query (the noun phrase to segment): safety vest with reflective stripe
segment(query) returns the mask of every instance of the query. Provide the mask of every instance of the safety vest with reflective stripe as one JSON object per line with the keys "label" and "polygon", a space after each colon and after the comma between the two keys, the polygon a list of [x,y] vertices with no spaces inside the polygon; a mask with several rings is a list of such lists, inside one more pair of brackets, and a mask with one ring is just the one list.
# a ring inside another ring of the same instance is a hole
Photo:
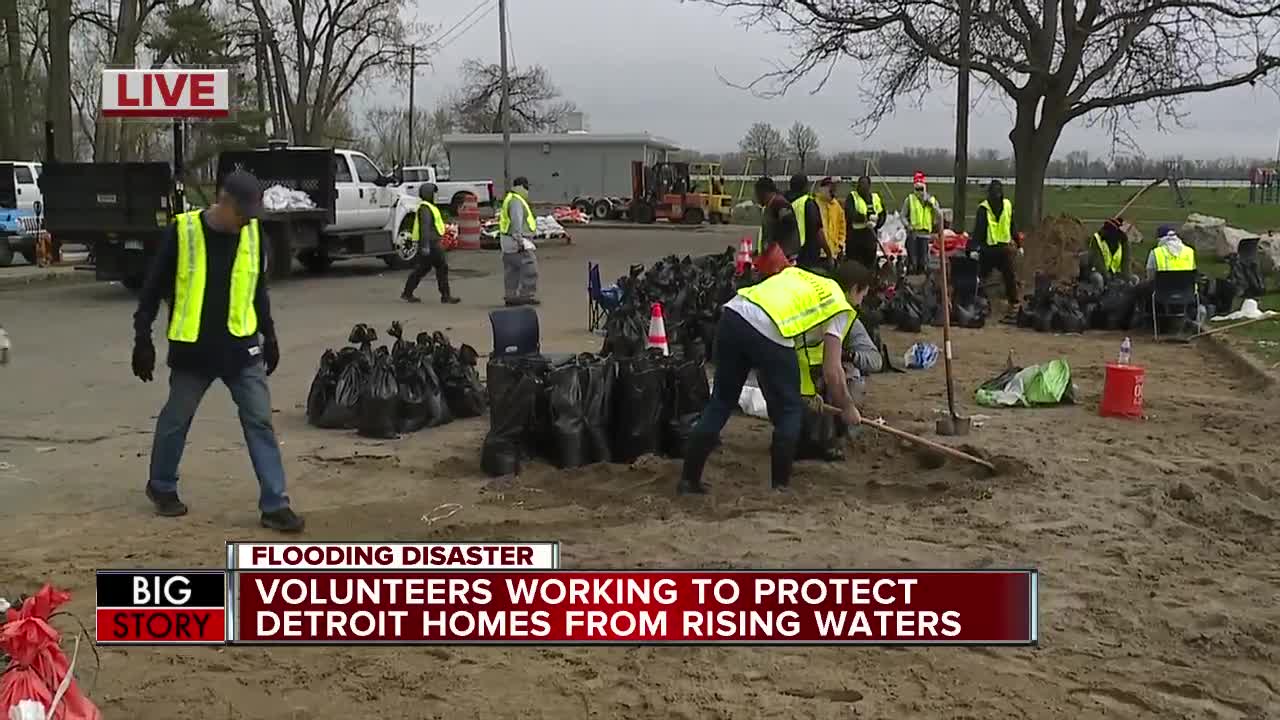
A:
{"label": "safety vest with reflective stripe", "polygon": [[[883,214],[883,206],[881,198],[878,193],[872,193],[871,212],[868,212],[868,205],[856,190],[851,193],[856,213],[863,215],[867,219],[863,222],[853,222],[850,226],[854,229],[863,229],[874,226],[879,216]],[[913,217],[915,213],[913,206],[912,211]]]}
{"label": "safety vest with reflective stripe", "polygon": [[797,225],[800,246],[803,247],[807,241],[806,228],[806,208],[809,201],[814,199],[811,194],[805,194],[791,202]]}
{"label": "safety vest with reflective stripe", "polygon": [[1195,250],[1189,245],[1183,245],[1183,249],[1180,254],[1175,255],[1163,244],[1156,247],[1154,251],[1157,271],[1183,271],[1196,269]]}
{"label": "safety vest with reflective stripe", "polygon": [[[813,368],[820,368],[823,363],[825,334],[815,346],[809,346],[802,342],[798,342],[796,350],[800,375],[801,394],[806,397],[816,395],[816,389]],[[855,308],[851,312],[849,320],[840,339],[842,347],[857,317],[857,312]]]}
{"label": "safety vest with reflective stripe", "polygon": [[931,207],[936,207],[936,199],[930,197],[928,205],[921,201],[917,194],[913,194],[908,197],[910,216],[909,220],[912,231],[928,233],[932,231],[934,225]]}
{"label": "safety vest with reflective stripe", "polygon": [[1108,245],[1102,237],[1100,233],[1094,233],[1094,239],[1103,260],[1104,268],[1110,273],[1119,273],[1122,268],[1122,264],[1124,249],[1123,247],[1118,247],[1113,255]]}
{"label": "safety vest with reflective stripe", "polygon": [[[174,299],[167,337],[171,341],[193,343],[199,339],[203,303],[207,277],[207,255],[200,210],[177,215],[176,222],[178,249]],[[261,270],[260,233],[258,220],[253,220],[241,230],[236,253],[231,272],[227,327],[233,337],[249,337],[257,332],[258,324],[254,303],[256,288]]]}
{"label": "safety vest with reflective stripe", "polygon": [[420,212],[424,207],[430,210],[433,218],[433,224],[438,237],[443,237],[446,230],[445,224],[440,210],[433,204],[427,201],[421,201],[417,211],[415,213],[412,234],[415,243],[420,243],[421,239],[420,216]]}
{"label": "safety vest with reflective stripe", "polygon": [[518,193],[512,191],[507,193],[502,203],[499,215],[499,234],[510,235],[511,218],[509,208],[513,199],[517,201],[523,206],[525,213],[525,225],[529,233],[536,232],[536,223],[531,209],[525,198]]}
{"label": "safety vest with reflective stripe", "polygon": [[1009,244],[1012,240],[1012,204],[1006,197],[1003,201],[1001,217],[996,218],[987,200],[981,201],[979,208],[986,211],[986,228],[987,232],[986,239],[986,245]]}
{"label": "safety vest with reflective stripe", "polygon": [[825,323],[840,312],[852,312],[852,308],[837,282],[799,268],[789,267],[758,284],[738,291],[739,295],[761,308],[773,320],[783,338],[796,338],[808,331]]}

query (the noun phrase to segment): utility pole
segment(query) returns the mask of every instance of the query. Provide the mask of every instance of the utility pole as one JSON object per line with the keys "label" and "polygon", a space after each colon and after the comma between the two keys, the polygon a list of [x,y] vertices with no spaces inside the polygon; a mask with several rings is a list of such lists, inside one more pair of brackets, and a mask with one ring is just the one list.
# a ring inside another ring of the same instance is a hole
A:
{"label": "utility pole", "polygon": [[498,0],[501,64],[501,95],[499,112],[503,138],[503,169],[504,191],[511,191],[510,146],[509,100],[509,82],[508,57],[506,0]]}
{"label": "utility pole", "polygon": [[409,165],[409,161],[416,165],[414,138],[415,94],[416,56],[416,46],[410,45],[409,50],[410,54],[409,69],[409,104],[408,127],[408,162],[404,163]]}
{"label": "utility pole", "polygon": [[970,80],[970,57],[971,51],[970,38],[971,0],[958,0],[959,22],[959,71],[957,87],[955,153],[953,216],[952,225],[958,231],[965,227],[967,194],[967,151],[968,139]]}

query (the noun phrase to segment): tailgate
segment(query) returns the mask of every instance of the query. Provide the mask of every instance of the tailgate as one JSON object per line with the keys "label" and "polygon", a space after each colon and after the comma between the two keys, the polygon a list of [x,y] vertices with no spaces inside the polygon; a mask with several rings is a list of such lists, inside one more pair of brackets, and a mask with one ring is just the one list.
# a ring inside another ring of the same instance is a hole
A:
{"label": "tailgate", "polygon": [[251,150],[225,151],[219,155],[217,180],[219,188],[226,175],[238,169],[248,171],[258,178],[264,190],[276,185],[305,192],[325,218],[325,224],[333,224],[337,192],[335,182],[335,154],[331,148],[264,148]]}
{"label": "tailgate", "polygon": [[171,197],[174,187],[171,169],[168,163],[46,163],[39,178],[39,185],[43,194],[45,226],[50,232],[90,232],[113,233],[154,231],[168,225],[171,219]]}

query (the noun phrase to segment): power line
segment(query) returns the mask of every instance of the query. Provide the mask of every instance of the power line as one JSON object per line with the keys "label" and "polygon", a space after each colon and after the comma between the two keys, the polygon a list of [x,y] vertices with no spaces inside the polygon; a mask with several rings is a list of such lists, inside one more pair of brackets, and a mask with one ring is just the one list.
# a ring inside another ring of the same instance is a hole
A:
{"label": "power line", "polygon": [[479,11],[487,4],[493,2],[493,0],[481,0],[476,6],[447,30],[440,34],[436,39],[437,44],[446,40],[450,34],[451,34],[472,17],[475,13]]}
{"label": "power line", "polygon": [[448,47],[462,37],[476,25],[487,17],[497,6],[491,5],[485,12],[478,16],[446,42],[436,47],[437,52],[441,51]]}

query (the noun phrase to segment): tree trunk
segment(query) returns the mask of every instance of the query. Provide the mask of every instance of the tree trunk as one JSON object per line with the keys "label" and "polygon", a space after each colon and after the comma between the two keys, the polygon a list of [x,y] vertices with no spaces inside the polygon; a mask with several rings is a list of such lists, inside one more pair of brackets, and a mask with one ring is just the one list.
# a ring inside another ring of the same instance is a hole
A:
{"label": "tree trunk", "polygon": [[8,143],[5,156],[21,159],[31,156],[34,149],[29,146],[29,136],[30,118],[27,114],[30,102],[23,77],[23,52],[16,1],[3,3],[3,20],[6,32],[7,54],[7,79],[0,79],[0,83],[7,82],[7,102],[0,104],[0,114],[4,115],[4,122],[0,126],[0,142]]}
{"label": "tree trunk", "polygon": [[46,119],[52,123],[55,155],[59,161],[71,161],[75,159],[72,137],[70,77],[70,44],[71,0],[47,0],[49,23],[49,42],[50,64],[48,75],[48,92],[46,100]]}
{"label": "tree trunk", "polygon": [[1034,103],[1019,103],[1014,127],[1009,136],[1013,146],[1015,170],[1014,209],[1013,219],[1014,227],[1022,231],[1028,231],[1039,224],[1044,212],[1043,199],[1048,166],[1053,152],[1062,130],[1062,123],[1055,118],[1046,117],[1041,119],[1040,127],[1036,127],[1035,120],[1039,104],[1038,99]]}

